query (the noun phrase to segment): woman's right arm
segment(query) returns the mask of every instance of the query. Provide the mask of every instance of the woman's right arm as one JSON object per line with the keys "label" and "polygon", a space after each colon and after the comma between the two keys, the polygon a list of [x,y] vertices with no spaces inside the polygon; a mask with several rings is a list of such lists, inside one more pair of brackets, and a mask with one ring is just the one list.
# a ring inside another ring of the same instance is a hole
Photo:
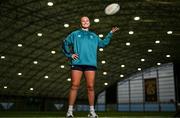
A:
{"label": "woman's right arm", "polygon": [[64,53],[66,57],[71,58],[72,58],[72,53],[70,49],[70,45],[71,47],[73,43],[73,34],[71,34],[73,33],[69,34],[63,42],[62,46],[63,52]]}

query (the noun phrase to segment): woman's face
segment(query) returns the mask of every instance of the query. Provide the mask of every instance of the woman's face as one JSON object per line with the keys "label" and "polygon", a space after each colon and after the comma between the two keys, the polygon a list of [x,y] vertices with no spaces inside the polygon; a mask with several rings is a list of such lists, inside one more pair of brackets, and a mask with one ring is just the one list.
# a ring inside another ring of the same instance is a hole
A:
{"label": "woman's face", "polygon": [[81,27],[87,29],[90,27],[90,22],[88,17],[82,17],[81,20]]}

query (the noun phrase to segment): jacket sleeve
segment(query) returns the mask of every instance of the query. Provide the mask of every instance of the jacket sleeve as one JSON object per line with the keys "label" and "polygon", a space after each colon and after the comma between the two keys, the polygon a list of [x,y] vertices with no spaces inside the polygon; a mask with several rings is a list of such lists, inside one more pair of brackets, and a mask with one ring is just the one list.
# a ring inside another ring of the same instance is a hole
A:
{"label": "jacket sleeve", "polygon": [[72,53],[70,49],[70,45],[71,47],[73,43],[73,35],[71,32],[71,34],[67,36],[65,40],[64,40],[62,45],[63,53],[64,53],[66,57],[71,58],[72,57]]}
{"label": "jacket sleeve", "polygon": [[109,44],[110,41],[112,36],[112,32],[109,32],[107,36],[102,40],[99,38],[97,39],[99,40],[98,43],[98,47],[104,47]]}

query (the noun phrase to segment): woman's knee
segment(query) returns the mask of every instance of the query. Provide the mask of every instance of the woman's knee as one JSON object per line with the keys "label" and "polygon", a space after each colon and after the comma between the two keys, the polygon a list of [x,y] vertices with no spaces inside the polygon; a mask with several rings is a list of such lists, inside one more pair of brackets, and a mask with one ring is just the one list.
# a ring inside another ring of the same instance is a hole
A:
{"label": "woman's knee", "polygon": [[79,89],[79,85],[73,84],[72,83],[71,90],[78,90]]}
{"label": "woman's knee", "polygon": [[94,91],[94,86],[92,85],[88,85],[87,88],[88,91]]}

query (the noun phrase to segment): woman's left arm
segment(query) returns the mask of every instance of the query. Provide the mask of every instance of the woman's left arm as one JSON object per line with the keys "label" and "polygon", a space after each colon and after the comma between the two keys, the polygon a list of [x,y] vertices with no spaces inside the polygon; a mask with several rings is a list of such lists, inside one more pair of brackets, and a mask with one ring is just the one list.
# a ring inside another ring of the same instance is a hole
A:
{"label": "woman's left arm", "polygon": [[117,27],[113,27],[112,29],[104,39],[102,40],[99,38],[98,46],[100,47],[104,47],[109,44],[110,41],[113,33],[119,30],[119,28]]}

